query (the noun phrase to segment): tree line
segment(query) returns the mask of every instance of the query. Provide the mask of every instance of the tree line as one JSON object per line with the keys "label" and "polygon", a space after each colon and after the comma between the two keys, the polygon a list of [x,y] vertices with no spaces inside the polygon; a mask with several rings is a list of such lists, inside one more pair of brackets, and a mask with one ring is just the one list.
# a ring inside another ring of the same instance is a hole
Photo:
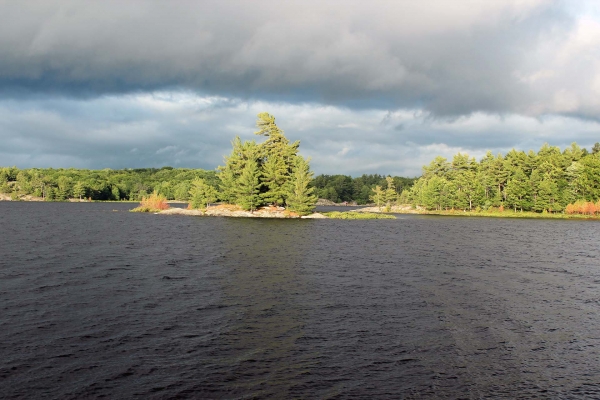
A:
{"label": "tree line", "polygon": [[216,172],[197,169],[175,168],[170,167],[114,170],[110,169],[97,170],[79,169],[65,169],[41,168],[19,169],[15,167],[0,168],[0,192],[10,195],[16,199],[28,195],[42,198],[48,201],[60,201],[72,198],[96,200],[128,200],[137,201],[155,191],[169,199],[187,201],[193,180],[200,178],[213,185],[218,185],[218,178]]}
{"label": "tree line", "polygon": [[258,131],[254,133],[267,139],[258,145],[255,140],[242,142],[238,136],[232,142],[233,148],[231,154],[225,157],[225,164],[212,171],[166,167],[159,169],[92,170],[78,169],[19,169],[15,167],[0,168],[0,193],[9,194],[15,199],[30,195],[49,201],[58,201],[74,198],[96,200],[140,200],[152,193],[170,200],[189,201],[192,208],[201,208],[218,200],[252,210],[265,205],[284,206],[303,215],[314,208],[317,198],[313,193],[314,188],[311,184],[313,176],[308,161],[298,153],[299,141],[291,143],[275,122],[275,117],[267,113],[259,113],[257,123]]}
{"label": "tree line", "polygon": [[[372,200],[373,190],[378,186],[387,188],[387,179],[391,177],[377,174],[363,175],[355,178],[345,175],[320,175],[315,177],[312,184],[315,188],[315,192],[319,198],[330,200],[337,203],[344,202],[355,202],[358,204],[369,204]],[[392,177],[394,191],[399,194],[411,187],[417,178],[410,178],[396,176]]]}
{"label": "tree line", "polygon": [[537,153],[533,151],[526,152],[513,149],[505,155],[499,154],[495,156],[489,151],[479,162],[466,154],[457,153],[450,162],[444,157],[437,157],[428,165],[423,168],[423,174],[404,196],[411,203],[432,210],[460,209],[465,210],[487,210],[493,207],[510,208],[514,210],[542,212],[563,212],[569,204],[583,201],[592,202],[600,199],[600,144],[596,143],[591,152],[573,142],[570,147],[563,150],[545,143]]}

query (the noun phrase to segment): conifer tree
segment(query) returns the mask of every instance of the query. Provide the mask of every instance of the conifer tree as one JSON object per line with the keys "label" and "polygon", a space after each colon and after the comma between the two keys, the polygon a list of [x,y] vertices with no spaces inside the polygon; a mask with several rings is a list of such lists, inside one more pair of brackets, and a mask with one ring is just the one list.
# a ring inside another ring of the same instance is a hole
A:
{"label": "conifer tree", "polygon": [[308,161],[301,156],[297,156],[295,161],[295,166],[291,188],[291,190],[287,197],[287,204],[289,209],[301,215],[309,214],[314,208],[318,197],[313,194],[314,188],[309,186],[313,174],[310,170]]}
{"label": "conifer tree", "polygon": [[393,179],[390,175],[385,178],[386,179],[387,187],[384,193],[384,200],[386,204],[386,210],[388,213],[391,209],[392,203],[396,201],[397,199],[397,194]]}
{"label": "conifer tree", "polygon": [[275,117],[265,112],[259,114],[256,125],[259,130],[255,132],[256,135],[267,136],[267,140],[260,145],[260,166],[263,174],[262,179],[263,185],[261,189],[261,196],[266,203],[280,204],[285,202],[285,196],[289,191],[288,187],[292,181],[296,158],[298,153],[299,141],[292,143],[286,138],[283,131],[275,124]]}
{"label": "conifer tree", "polygon": [[[312,191],[307,188],[301,190],[304,180],[310,182],[312,175],[305,160],[305,176],[298,182],[297,169],[299,161],[298,150],[299,142],[290,143],[282,131],[275,123],[275,118],[267,113],[259,113],[257,123],[258,130],[255,134],[267,137],[266,141],[258,145],[253,141],[242,142],[237,136],[232,143],[233,147],[232,153],[225,158],[225,166],[219,167],[220,189],[219,198],[230,203],[235,203],[246,209],[253,210],[262,204],[298,204],[299,209],[304,209],[301,204],[312,201],[311,195]],[[296,197],[288,201],[288,197],[292,195]]]}
{"label": "conifer tree", "polygon": [[221,181],[220,188],[220,198],[226,202],[231,204],[235,203],[237,195],[237,181],[243,168],[243,145],[239,136],[236,136],[232,142],[232,153],[228,156],[224,157],[225,165],[218,167],[219,171],[218,175]]}
{"label": "conifer tree", "polygon": [[381,204],[384,202],[385,198],[385,193],[381,186],[377,185],[376,187],[372,189],[372,194],[369,198],[376,203],[377,207],[381,208]]}
{"label": "conifer tree", "polygon": [[290,175],[287,167],[281,157],[269,157],[263,165],[262,178],[262,182],[266,188],[265,192],[261,193],[261,197],[264,202],[275,204],[275,205],[284,204],[286,196],[289,192]]}
{"label": "conifer tree", "polygon": [[512,177],[508,181],[505,190],[506,194],[506,198],[509,205],[512,205],[515,211],[519,208],[523,211],[523,208],[526,207],[528,199],[530,189],[530,185],[528,184],[526,176],[522,169],[517,169]]}
{"label": "conifer tree", "polygon": [[259,194],[260,190],[260,173],[257,162],[252,159],[247,161],[238,180],[237,193],[237,204],[243,208],[243,209],[252,211],[260,205],[260,198]]}
{"label": "conifer tree", "polygon": [[192,185],[189,191],[190,201],[190,207],[196,209],[208,207],[210,203],[217,201],[217,192],[215,188],[207,184],[204,179],[196,178],[192,183]]}

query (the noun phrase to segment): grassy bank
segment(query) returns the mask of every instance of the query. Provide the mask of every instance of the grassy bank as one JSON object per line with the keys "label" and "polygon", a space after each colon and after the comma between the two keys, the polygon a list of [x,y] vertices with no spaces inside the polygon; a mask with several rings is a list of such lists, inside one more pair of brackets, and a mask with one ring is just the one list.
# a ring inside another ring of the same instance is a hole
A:
{"label": "grassy bank", "polygon": [[524,211],[525,212],[518,211],[516,212],[512,210],[496,211],[491,212],[487,211],[476,212],[476,211],[449,210],[433,211],[427,211],[421,210],[417,213],[424,215],[460,216],[475,217],[485,217],[508,218],[518,218],[541,219],[569,219],[600,220],[598,216],[575,214],[553,213],[540,213]]}
{"label": "grassy bank", "polygon": [[323,212],[322,214],[332,219],[358,220],[375,219],[397,219],[394,215],[385,214],[381,213],[361,212],[353,212],[351,211],[347,212],[343,212],[333,211],[331,212]]}

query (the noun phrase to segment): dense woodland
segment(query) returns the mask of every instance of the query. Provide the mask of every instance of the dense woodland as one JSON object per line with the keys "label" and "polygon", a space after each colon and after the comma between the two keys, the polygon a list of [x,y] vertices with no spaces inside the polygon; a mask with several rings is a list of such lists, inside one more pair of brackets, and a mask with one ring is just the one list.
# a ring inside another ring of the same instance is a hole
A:
{"label": "dense woodland", "polygon": [[[0,192],[17,198],[29,195],[44,198],[49,201],[59,201],[71,198],[82,198],[94,200],[129,200],[136,201],[155,191],[171,200],[189,201],[193,181],[200,178],[210,185],[220,190],[221,183],[216,171],[197,169],[173,168],[168,166],[161,168],[150,168],[115,170],[62,169],[42,168],[20,169],[13,167],[0,168]],[[385,176],[374,174],[354,178],[347,175],[318,175],[310,183],[318,197],[337,202],[351,202],[355,201],[359,204],[366,204],[370,202],[371,190],[377,185],[385,185]],[[415,179],[399,177],[393,177],[398,193],[411,186]]]}
{"label": "dense woodland", "polygon": [[[312,184],[315,188],[317,194],[319,198],[326,199],[336,202],[355,202],[358,204],[367,204],[372,202],[373,192],[376,186],[387,187],[386,177],[377,174],[371,175],[364,175],[354,178],[344,175],[320,175],[315,178]],[[417,178],[409,178],[394,176],[393,181],[394,189],[398,195],[404,190],[409,189]]]}
{"label": "dense woodland", "polygon": [[[298,154],[299,142],[291,143],[276,124],[274,117],[267,113],[260,113],[258,117],[256,134],[267,139],[258,145],[255,141],[242,142],[238,136],[232,142],[232,153],[225,158],[225,164],[214,171],[195,169],[177,169],[170,167],[142,169],[110,170],[56,169],[19,169],[15,167],[0,168],[0,193],[8,194],[15,200],[28,196],[40,197],[48,201],[61,201],[71,198],[98,200],[130,200],[137,201],[153,193],[170,200],[189,201],[194,209],[218,200],[251,209],[268,204],[277,206],[286,205],[293,209],[308,211],[318,196],[336,202],[348,201],[366,205],[370,200],[372,189],[386,183],[386,178],[380,175],[364,175],[358,178],[342,175],[321,175],[313,180],[308,161]],[[397,194],[412,184],[413,179],[393,177]]]}
{"label": "dense woodland", "polygon": [[0,168],[0,193],[8,194],[16,198],[23,196],[30,195],[43,198],[49,201],[59,201],[71,198],[82,198],[96,200],[138,200],[154,191],[161,193],[169,199],[188,200],[191,183],[194,179],[201,178],[213,185],[217,186],[219,181],[216,172],[196,169],[189,169],[165,167],[158,169],[152,168],[116,170],[107,169],[101,170],[73,169],[19,169],[15,167]]}
{"label": "dense woodland", "polygon": [[66,169],[19,169],[15,167],[0,168],[0,193],[8,194],[15,200],[28,196],[40,197],[48,201],[60,201],[72,198],[96,200],[141,200],[152,193],[170,200],[189,201],[192,208],[200,208],[218,200],[250,210],[265,205],[284,206],[301,214],[310,212],[317,200],[312,185],[313,177],[308,161],[298,154],[299,142],[290,143],[282,131],[275,123],[275,118],[267,113],[260,113],[258,117],[256,134],[267,139],[258,145],[255,141],[242,142],[238,136],[232,142],[233,148],[231,154],[225,158],[225,164],[216,171],[211,171],[165,167],[160,169],[92,170]]}
{"label": "dense woodland", "polygon": [[423,168],[423,174],[409,191],[403,194],[404,199],[431,210],[461,209],[466,210],[487,210],[493,207],[510,208],[514,210],[542,212],[562,212],[570,203],[595,202],[600,199],[600,143],[595,144],[591,153],[574,143],[563,151],[559,148],[545,144],[537,153],[511,150],[504,156],[500,154],[495,156],[490,151],[478,162],[472,157],[459,153],[450,161],[442,157],[437,157],[428,165]]}

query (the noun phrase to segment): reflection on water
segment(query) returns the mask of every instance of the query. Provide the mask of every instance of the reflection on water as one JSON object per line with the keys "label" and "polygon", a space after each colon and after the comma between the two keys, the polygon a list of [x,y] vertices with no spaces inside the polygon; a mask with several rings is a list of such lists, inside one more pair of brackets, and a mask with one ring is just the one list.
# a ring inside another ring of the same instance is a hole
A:
{"label": "reflection on water", "polygon": [[600,298],[600,249],[596,245],[600,224],[588,221],[546,221],[399,216],[398,220],[364,221],[316,220],[257,220],[135,214],[125,212],[135,204],[0,203],[0,398],[367,398],[600,398]]}
{"label": "reflection on water", "polygon": [[300,271],[311,248],[311,224],[303,221],[260,220],[229,220],[225,235],[226,248],[224,257],[220,262],[227,276],[222,285],[224,303],[227,307],[230,322],[223,333],[215,355],[225,367],[224,381],[235,382],[233,394],[264,397],[289,392],[302,375],[310,374],[310,359],[314,357],[299,350],[296,341],[304,335],[305,315],[302,304],[298,300],[298,294],[310,290]]}

